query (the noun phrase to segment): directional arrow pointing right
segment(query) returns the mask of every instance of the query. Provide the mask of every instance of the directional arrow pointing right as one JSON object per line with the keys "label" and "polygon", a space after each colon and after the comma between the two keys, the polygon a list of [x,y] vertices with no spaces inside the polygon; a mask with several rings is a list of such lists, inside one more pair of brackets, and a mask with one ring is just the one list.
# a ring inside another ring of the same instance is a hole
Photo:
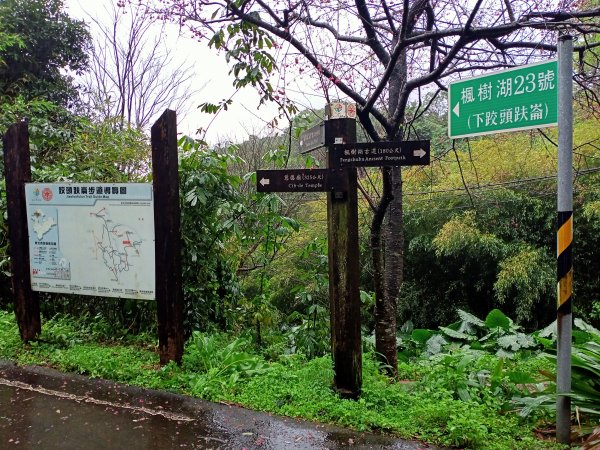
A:
{"label": "directional arrow pointing right", "polygon": [[270,183],[270,179],[266,178],[262,178],[259,182],[262,186],[269,185]]}
{"label": "directional arrow pointing right", "polygon": [[413,155],[419,157],[419,158],[423,158],[428,153],[424,150],[422,149],[418,149],[413,151]]}

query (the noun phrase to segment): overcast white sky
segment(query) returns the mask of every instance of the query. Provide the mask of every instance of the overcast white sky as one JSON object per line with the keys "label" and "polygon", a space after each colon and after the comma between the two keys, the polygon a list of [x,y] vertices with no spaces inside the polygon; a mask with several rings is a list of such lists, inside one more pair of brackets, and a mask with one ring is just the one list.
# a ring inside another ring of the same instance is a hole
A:
{"label": "overcast white sky", "polygon": [[[259,96],[250,88],[238,92],[234,98],[234,106],[216,116],[200,113],[197,109],[198,105],[205,102],[216,103],[232,95],[235,90],[232,85],[232,79],[228,74],[229,70],[223,55],[217,55],[214,49],[210,49],[204,44],[185,37],[178,37],[179,31],[176,26],[169,26],[167,35],[168,43],[174,54],[176,60],[193,64],[194,70],[193,89],[201,89],[192,99],[190,110],[187,114],[178,113],[179,131],[195,136],[195,132],[199,127],[208,128],[206,138],[211,143],[227,140],[237,142],[244,139],[250,134],[263,135],[268,132],[266,124],[276,116],[277,112],[274,106],[262,106],[258,109]],[[65,0],[65,5],[70,16],[89,22],[90,15],[107,20],[106,11],[110,9],[115,0]],[[317,98],[315,107],[322,106]],[[95,29],[90,25],[93,37]],[[159,29],[161,24],[156,24]]]}

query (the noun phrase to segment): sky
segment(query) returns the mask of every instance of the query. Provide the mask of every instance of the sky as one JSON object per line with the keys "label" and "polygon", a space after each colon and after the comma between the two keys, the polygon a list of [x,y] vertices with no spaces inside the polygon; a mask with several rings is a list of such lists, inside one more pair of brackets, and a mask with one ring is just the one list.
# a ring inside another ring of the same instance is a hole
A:
{"label": "sky", "polygon": [[[235,91],[233,81],[223,55],[218,55],[214,49],[209,49],[206,43],[193,40],[184,36],[179,36],[179,28],[170,24],[166,36],[169,47],[173,52],[175,62],[183,62],[193,65],[193,75],[192,90],[198,90],[191,100],[188,113],[178,112],[178,131],[196,137],[196,130],[200,127],[207,130],[205,137],[210,144],[227,141],[232,142],[239,142],[251,135],[263,136],[273,131],[266,124],[278,115],[274,105],[264,105],[259,108],[259,96],[251,87],[235,93],[234,104],[217,116],[201,113],[197,106],[205,102],[216,103],[231,96]],[[69,16],[89,22],[90,14],[102,21],[108,20],[107,12],[115,0],[65,0],[64,4]],[[90,30],[94,39],[94,29],[90,24]],[[162,26],[158,22],[156,30]],[[315,107],[323,106],[318,103]]]}

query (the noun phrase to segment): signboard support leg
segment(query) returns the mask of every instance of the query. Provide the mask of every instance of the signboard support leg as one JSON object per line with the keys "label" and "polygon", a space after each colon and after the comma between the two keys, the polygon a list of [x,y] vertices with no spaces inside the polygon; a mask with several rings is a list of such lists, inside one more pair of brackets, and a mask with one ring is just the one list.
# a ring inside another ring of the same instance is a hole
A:
{"label": "signboard support leg", "polygon": [[571,418],[571,398],[563,394],[568,394],[571,390],[571,358],[573,277],[572,254],[573,228],[573,185],[572,162],[573,121],[572,102],[572,37],[564,34],[559,38],[558,47],[558,108],[560,112],[558,124],[558,164],[557,211],[558,215],[557,246],[557,276],[558,280],[557,325],[557,439],[559,443],[570,444]]}
{"label": "signboard support leg", "polygon": [[183,331],[183,299],[181,265],[181,252],[179,187],[177,142],[176,113],[167,109],[151,129],[154,206],[156,274],[156,292],[160,361],[163,365],[171,361],[181,362],[184,344]]}
{"label": "signboard support leg", "polygon": [[[331,176],[348,177],[347,192],[339,192],[334,190],[328,194],[328,242],[330,313],[331,317],[331,340],[334,371],[334,388],[342,397],[355,399],[359,397],[362,385],[362,357],[360,319],[358,221],[357,190],[357,168],[337,169]],[[336,119],[330,120],[327,128],[326,143],[329,149],[328,163],[329,167],[334,167],[332,146],[336,138],[341,138],[346,143],[354,143],[356,139],[355,119]]]}
{"label": "signboard support leg", "polygon": [[10,245],[11,267],[11,280],[16,316],[21,338],[25,342],[36,339],[41,332],[40,306],[38,294],[31,289],[28,231],[25,196],[25,183],[31,181],[31,174],[29,140],[28,126],[26,122],[21,122],[12,125],[3,137],[4,157],[8,219],[8,238]]}

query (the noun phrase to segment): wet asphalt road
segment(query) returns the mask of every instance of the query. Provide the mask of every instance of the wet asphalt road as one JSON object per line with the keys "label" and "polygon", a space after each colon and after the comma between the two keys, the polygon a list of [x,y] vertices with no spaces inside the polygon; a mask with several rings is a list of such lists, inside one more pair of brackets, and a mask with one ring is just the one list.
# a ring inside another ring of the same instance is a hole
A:
{"label": "wet asphalt road", "polygon": [[16,367],[11,362],[0,361],[0,449],[88,449],[154,449],[158,450],[173,449],[368,449],[411,450],[431,448],[419,443],[399,440],[389,436],[356,432],[340,428],[268,415],[233,406],[211,403],[180,395],[131,387],[38,367]]}

